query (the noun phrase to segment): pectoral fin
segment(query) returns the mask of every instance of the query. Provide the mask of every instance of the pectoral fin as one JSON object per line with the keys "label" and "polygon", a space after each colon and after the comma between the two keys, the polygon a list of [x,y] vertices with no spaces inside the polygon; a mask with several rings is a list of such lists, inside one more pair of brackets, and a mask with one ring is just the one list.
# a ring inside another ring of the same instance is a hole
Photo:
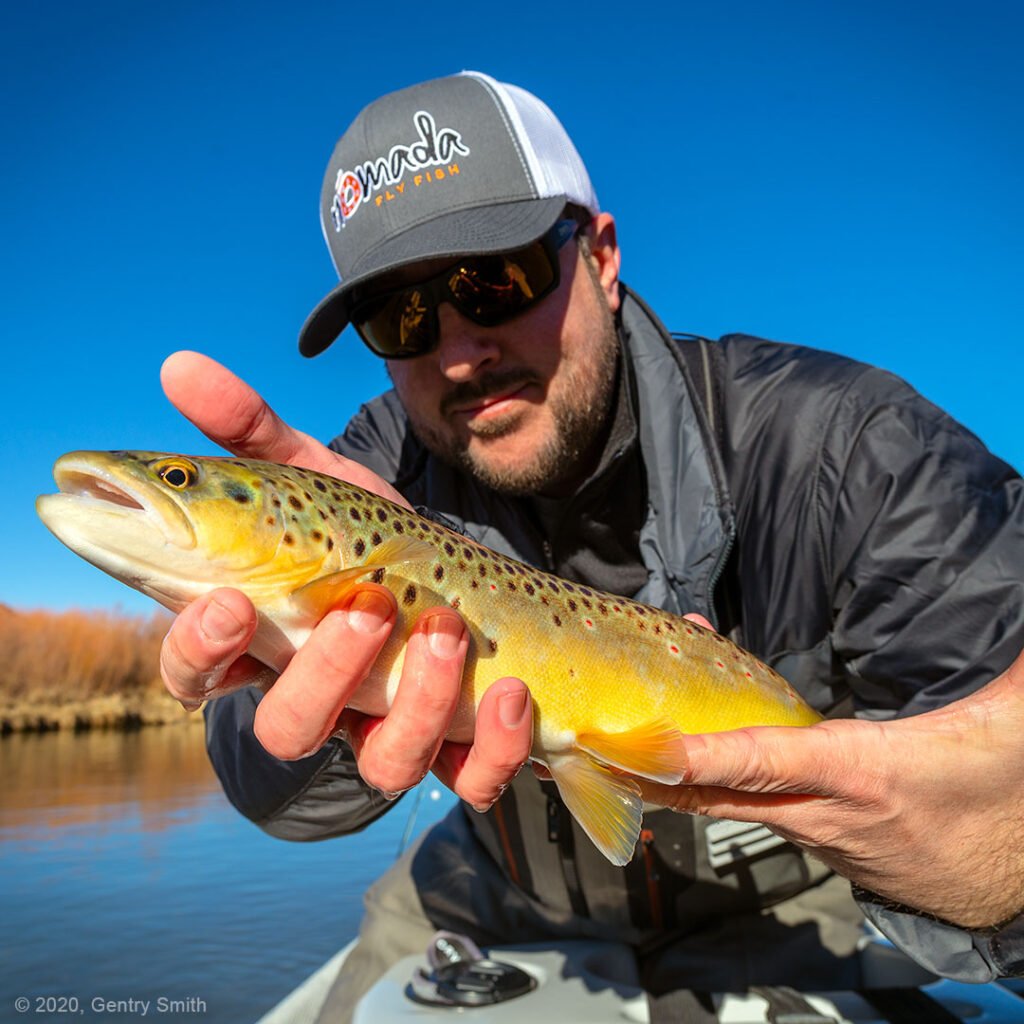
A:
{"label": "pectoral fin", "polygon": [[378,569],[409,562],[428,561],[436,558],[438,553],[432,546],[418,539],[395,535],[371,550],[366,560],[358,566],[352,566],[318,578],[295,590],[292,595],[292,600],[318,620],[331,608],[341,603],[346,595],[362,578]]}
{"label": "pectoral fin", "polygon": [[627,772],[667,784],[681,782],[687,761],[683,737],[676,725],[666,720],[660,720],[620,733],[584,732],[577,735],[576,746],[602,762]]}
{"label": "pectoral fin", "polygon": [[617,775],[583,753],[573,753],[550,758],[548,767],[567,807],[593,842],[612,863],[622,866],[630,861],[641,828],[643,804],[638,785],[631,779]]}

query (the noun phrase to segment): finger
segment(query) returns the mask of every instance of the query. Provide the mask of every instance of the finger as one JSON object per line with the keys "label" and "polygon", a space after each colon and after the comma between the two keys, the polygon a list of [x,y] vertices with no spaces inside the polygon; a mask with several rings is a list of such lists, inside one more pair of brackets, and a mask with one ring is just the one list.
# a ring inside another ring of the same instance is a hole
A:
{"label": "finger", "polygon": [[391,709],[378,725],[356,738],[358,763],[361,775],[367,782],[388,795],[401,793],[420,782],[430,769],[452,722],[460,695],[463,667],[469,643],[468,632],[460,616],[447,608],[435,608],[420,616],[407,644],[400,682]]}
{"label": "finger", "polygon": [[191,710],[204,700],[242,685],[263,671],[264,667],[254,660],[243,655],[256,630],[257,618],[254,607],[245,595],[236,590],[221,588],[192,602],[175,619],[162,645],[160,657],[161,676],[169,692]]}
{"label": "finger", "polygon": [[828,798],[807,794],[755,793],[721,787],[707,786],[670,785],[637,778],[644,801],[680,812],[741,821],[759,822],[772,826],[784,826],[793,824],[794,816],[809,804],[819,804]]}
{"label": "finger", "polygon": [[706,629],[714,631],[714,628],[708,619],[697,613],[688,613],[682,617],[705,628]]}
{"label": "finger", "polygon": [[378,476],[360,465],[335,453],[309,435],[293,428],[283,421],[257,392],[221,364],[197,352],[179,351],[168,357],[161,368],[161,381],[167,396],[180,412],[214,442],[239,456],[297,465],[342,478],[405,505],[409,504]]}
{"label": "finger", "polygon": [[748,793],[841,796],[864,764],[873,765],[872,755],[881,739],[875,723],[849,720],[820,723],[810,727],[760,727],[685,737],[687,761],[684,784],[721,787]]}
{"label": "finger", "polygon": [[496,801],[529,757],[533,739],[532,702],[525,684],[520,679],[506,678],[494,683],[484,694],[477,711],[474,742],[470,745],[448,743],[442,747],[434,767],[435,774],[461,797],[480,811],[485,811]]}
{"label": "finger", "polygon": [[297,652],[285,670],[257,707],[253,731],[266,750],[282,760],[295,760],[317,751],[333,732],[342,709],[368,675],[394,625],[396,610],[394,597],[385,588],[368,585],[359,588],[342,608],[328,613]]}

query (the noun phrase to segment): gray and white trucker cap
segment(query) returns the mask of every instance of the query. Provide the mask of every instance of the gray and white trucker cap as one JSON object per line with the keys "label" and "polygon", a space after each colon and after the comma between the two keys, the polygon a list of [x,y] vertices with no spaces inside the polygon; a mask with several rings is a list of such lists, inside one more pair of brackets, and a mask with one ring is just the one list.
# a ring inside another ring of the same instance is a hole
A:
{"label": "gray and white trucker cap", "polygon": [[569,136],[550,109],[531,93],[476,72],[464,72],[390,93],[365,107],[336,145],[326,171],[321,196],[321,225],[341,283],[317,305],[299,332],[300,353],[312,357],[327,348],[348,324],[354,288],[383,272],[423,260],[498,252],[522,247],[542,236],[557,220],[566,203],[577,204],[595,215],[600,211],[589,176]]}

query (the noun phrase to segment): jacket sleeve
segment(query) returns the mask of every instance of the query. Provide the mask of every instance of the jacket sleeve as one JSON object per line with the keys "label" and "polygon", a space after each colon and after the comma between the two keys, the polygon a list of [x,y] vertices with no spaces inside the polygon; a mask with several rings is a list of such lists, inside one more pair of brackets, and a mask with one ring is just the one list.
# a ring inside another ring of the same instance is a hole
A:
{"label": "jacket sleeve", "polygon": [[[343,742],[332,740],[314,755],[290,763],[276,759],[261,746],[253,733],[253,719],[261,694],[255,688],[247,688],[210,702],[205,712],[207,748],[210,760],[231,804],[271,835],[295,841],[317,840],[360,831],[394,805],[361,780],[350,749]],[[404,421],[390,396],[384,396],[360,410],[343,435],[331,443],[333,449],[368,466],[390,481],[394,481],[404,437]]]}
{"label": "jacket sleeve", "polygon": [[977,438],[892,375],[869,369],[844,398],[834,420],[833,442],[823,448],[819,479],[826,494],[820,526],[823,534],[824,571],[831,595],[833,649],[840,659],[861,711],[882,716],[916,714],[951,702],[984,685],[1005,669],[1024,646],[1024,486],[1018,474],[989,452]]}
{"label": "jacket sleeve", "polygon": [[1024,977],[1024,914],[997,930],[982,932],[972,932],[930,917],[916,914],[909,910],[885,906],[878,898],[855,887],[854,895],[868,919],[896,946],[922,966],[936,974],[961,982],[984,983],[1007,977]]}

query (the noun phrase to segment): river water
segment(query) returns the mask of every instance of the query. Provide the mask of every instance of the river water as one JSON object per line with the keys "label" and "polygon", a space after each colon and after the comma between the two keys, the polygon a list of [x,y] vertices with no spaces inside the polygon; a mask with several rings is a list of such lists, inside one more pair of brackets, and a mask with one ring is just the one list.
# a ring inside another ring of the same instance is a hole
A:
{"label": "river water", "polygon": [[422,794],[408,794],[389,814],[359,835],[322,843],[294,844],[268,837],[229,806],[206,759],[201,726],[177,726],[123,733],[102,731],[7,736],[0,745],[0,1020],[136,1020],[147,1001],[149,1019],[251,1023],[356,934],[366,886],[393,860],[414,811],[414,832],[439,818],[454,798],[428,778]]}

